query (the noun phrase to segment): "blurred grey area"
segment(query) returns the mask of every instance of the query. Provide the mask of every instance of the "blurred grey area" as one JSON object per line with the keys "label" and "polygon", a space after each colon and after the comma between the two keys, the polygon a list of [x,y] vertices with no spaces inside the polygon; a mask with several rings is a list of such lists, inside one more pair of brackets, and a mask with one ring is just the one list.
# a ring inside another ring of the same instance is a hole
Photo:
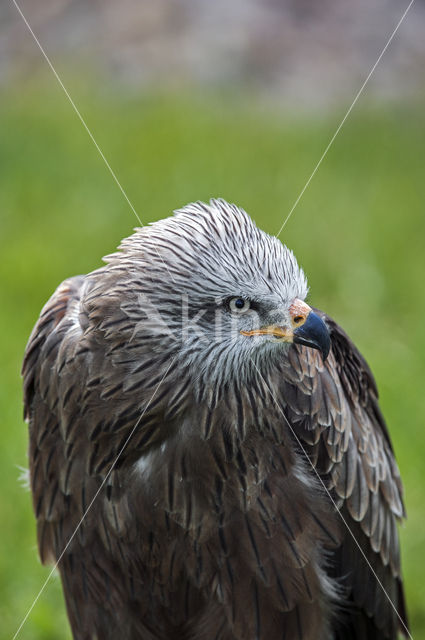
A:
{"label": "blurred grey area", "polygon": [[[186,89],[191,87],[247,89],[266,99],[281,101],[291,107],[306,108],[328,106],[354,97],[409,3],[397,0],[155,0],[17,0],[29,23],[58,70],[70,67],[77,74],[90,71],[122,86],[139,90],[154,88]],[[368,87],[368,96],[374,99],[405,100],[423,94],[425,61],[425,1],[416,0],[380,65],[378,73]],[[0,0],[0,85],[29,78],[46,64],[12,0]]]}

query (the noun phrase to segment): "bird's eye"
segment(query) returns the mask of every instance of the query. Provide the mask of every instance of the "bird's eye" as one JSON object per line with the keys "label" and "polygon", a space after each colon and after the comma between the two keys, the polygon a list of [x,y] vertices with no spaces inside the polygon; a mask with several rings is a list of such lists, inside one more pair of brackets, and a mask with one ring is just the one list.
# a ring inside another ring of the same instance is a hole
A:
{"label": "bird's eye", "polygon": [[249,310],[251,305],[249,300],[238,297],[229,300],[228,305],[231,312],[240,314],[245,312]]}

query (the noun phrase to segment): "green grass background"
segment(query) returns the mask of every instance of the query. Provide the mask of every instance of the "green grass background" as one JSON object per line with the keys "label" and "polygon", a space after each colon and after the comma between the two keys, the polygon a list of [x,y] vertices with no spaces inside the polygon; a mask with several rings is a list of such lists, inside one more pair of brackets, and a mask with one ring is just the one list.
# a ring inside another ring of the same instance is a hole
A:
{"label": "green grass background", "polygon": [[[401,532],[405,580],[414,640],[425,638],[425,591],[424,566],[425,544],[425,394],[424,390],[425,320],[424,271],[425,229],[425,124],[421,107],[371,107],[354,110],[280,237],[294,251],[309,276],[311,302],[331,314],[349,333],[371,364],[379,385],[382,407],[390,428],[405,485],[408,520]],[[50,78],[3,92],[0,103],[0,439],[0,638],[11,638],[51,569],[40,567],[35,545],[35,528],[29,494],[18,484],[19,466],[26,466],[27,429],[22,420],[20,367],[26,340],[44,302],[63,278],[97,268],[101,261],[138,222],[68,103]],[[257,104],[251,95],[119,96],[119,92],[95,92],[71,81],[69,89],[144,223],[166,216],[174,209],[192,200],[221,196],[243,206],[266,231],[276,233],[322,153],[343,114],[343,110],[318,117],[292,115]],[[70,639],[58,577],[52,578],[19,635],[21,639]]]}

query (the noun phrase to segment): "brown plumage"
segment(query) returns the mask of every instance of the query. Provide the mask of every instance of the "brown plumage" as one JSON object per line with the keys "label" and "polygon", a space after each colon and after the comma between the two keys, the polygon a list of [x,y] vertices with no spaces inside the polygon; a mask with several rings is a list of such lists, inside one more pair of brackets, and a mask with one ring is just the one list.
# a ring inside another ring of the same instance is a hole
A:
{"label": "brown plumage", "polygon": [[[243,211],[222,201],[189,206],[176,216],[135,232],[100,270],[62,282],[44,308],[28,342],[23,368],[26,413],[30,432],[30,472],[41,560],[58,563],[74,638],[111,638],[154,640],[395,639],[407,626],[401,578],[397,521],[404,516],[401,483],[388,432],[378,406],[376,385],[366,362],[344,332],[330,317],[303,304],[307,283],[292,254],[257,228]],[[182,328],[182,317],[196,317],[196,330]],[[218,334],[216,320],[219,311],[221,322]]]}

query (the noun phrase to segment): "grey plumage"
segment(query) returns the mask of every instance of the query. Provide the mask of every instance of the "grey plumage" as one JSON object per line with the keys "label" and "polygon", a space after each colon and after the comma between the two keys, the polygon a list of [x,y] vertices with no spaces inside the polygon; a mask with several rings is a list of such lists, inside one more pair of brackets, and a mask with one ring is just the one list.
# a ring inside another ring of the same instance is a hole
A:
{"label": "grey plumage", "polygon": [[[91,506],[58,565],[74,638],[233,640],[318,639],[395,639],[401,622],[313,470],[313,465],[405,624],[406,616],[401,579],[397,523],[404,515],[401,481],[385,423],[379,410],[375,383],[367,364],[343,331],[325,314],[315,311],[328,328],[331,349],[325,362],[319,351],[258,330],[259,326],[286,327],[298,321],[290,306],[307,296],[307,282],[291,251],[258,229],[241,209],[220,200],[190,205],[172,217],[136,231],[97,271],[62,282],[42,311],[28,343],[23,368],[26,415],[30,433],[30,471],[41,561],[56,562],[90,504]],[[249,311],[238,312],[228,300],[251,301]]]}

